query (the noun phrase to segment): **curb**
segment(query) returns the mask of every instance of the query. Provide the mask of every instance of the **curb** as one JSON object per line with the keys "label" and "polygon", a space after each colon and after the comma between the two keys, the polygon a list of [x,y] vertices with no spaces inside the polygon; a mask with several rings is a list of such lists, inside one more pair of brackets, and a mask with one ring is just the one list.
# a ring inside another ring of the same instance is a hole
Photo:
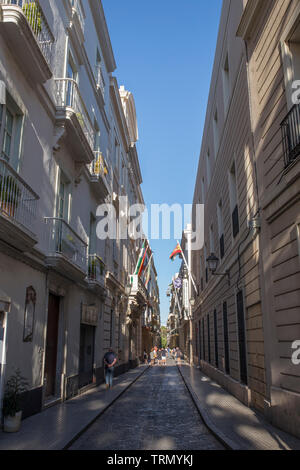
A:
{"label": "curb", "polygon": [[98,420],[117,400],[133,385],[143,376],[150,367],[151,366],[148,366],[127,386],[103,409],[82,429],[78,432],[76,434],[65,446],[63,446],[61,450],[69,450],[70,447]]}
{"label": "curb", "polygon": [[229,438],[218,428],[213,423],[207,412],[201,405],[199,399],[195,393],[191,386],[185,378],[181,370],[180,366],[177,365],[177,367],[184,383],[199,414],[204,423],[208,429],[221,444],[228,450],[242,450],[240,446],[239,446],[233,441]]}

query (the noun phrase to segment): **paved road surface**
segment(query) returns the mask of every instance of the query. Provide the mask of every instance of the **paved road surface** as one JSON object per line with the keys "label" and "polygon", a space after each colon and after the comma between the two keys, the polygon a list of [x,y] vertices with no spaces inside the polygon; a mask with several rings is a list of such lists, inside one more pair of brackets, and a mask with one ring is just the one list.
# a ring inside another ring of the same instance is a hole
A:
{"label": "paved road surface", "polygon": [[165,368],[156,366],[150,369],[109,409],[74,443],[71,449],[90,450],[201,450],[207,449],[212,450],[223,449],[222,445],[211,435],[201,419],[188,393],[177,369],[173,362],[169,363]]}

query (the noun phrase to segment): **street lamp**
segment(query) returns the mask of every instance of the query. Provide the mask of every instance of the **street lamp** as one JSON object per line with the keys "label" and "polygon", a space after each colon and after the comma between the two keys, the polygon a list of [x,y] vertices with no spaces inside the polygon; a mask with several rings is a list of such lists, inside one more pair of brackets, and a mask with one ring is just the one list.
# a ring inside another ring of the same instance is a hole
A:
{"label": "street lamp", "polygon": [[230,285],[230,271],[228,270],[224,273],[216,273],[217,268],[219,263],[219,260],[214,253],[210,253],[212,254],[207,258],[206,262],[207,260],[208,267],[213,276],[227,276],[229,285]]}

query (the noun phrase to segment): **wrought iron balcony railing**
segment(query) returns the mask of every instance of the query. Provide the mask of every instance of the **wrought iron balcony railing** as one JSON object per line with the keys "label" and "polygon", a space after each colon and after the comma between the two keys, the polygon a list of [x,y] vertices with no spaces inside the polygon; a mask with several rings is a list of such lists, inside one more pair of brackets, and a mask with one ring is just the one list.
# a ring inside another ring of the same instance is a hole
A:
{"label": "wrought iron balcony railing", "polygon": [[84,102],[82,98],[76,81],[72,79],[66,78],[61,79],[56,79],[56,104],[57,108],[63,108],[61,109],[69,108],[75,113],[79,123],[85,135],[91,149],[93,149],[94,143],[94,130],[91,122]]}
{"label": "wrought iron balcony railing", "polygon": [[52,48],[54,41],[54,39],[42,10],[38,1],[36,0],[0,0],[0,4],[5,5],[9,5],[17,7],[21,9],[32,31],[47,62],[49,66],[51,65],[52,53]]}
{"label": "wrought iron balcony railing", "polygon": [[4,159],[0,159],[0,212],[5,216],[22,225],[31,231],[36,217],[37,208],[37,204],[39,197],[11,166]]}
{"label": "wrought iron balcony railing", "polygon": [[79,267],[82,271],[87,272],[87,244],[80,237],[70,226],[67,222],[59,218],[44,218],[47,226],[46,236],[47,238],[47,251],[49,256],[61,255]]}
{"label": "wrought iron balcony railing", "polygon": [[286,168],[295,161],[300,154],[300,105],[296,103],[292,108],[281,124],[282,135],[284,156],[284,164]]}
{"label": "wrought iron balcony railing", "polygon": [[104,283],[105,277],[105,265],[103,261],[98,255],[94,254],[89,256],[88,273],[88,277],[89,281],[95,282],[99,282]]}

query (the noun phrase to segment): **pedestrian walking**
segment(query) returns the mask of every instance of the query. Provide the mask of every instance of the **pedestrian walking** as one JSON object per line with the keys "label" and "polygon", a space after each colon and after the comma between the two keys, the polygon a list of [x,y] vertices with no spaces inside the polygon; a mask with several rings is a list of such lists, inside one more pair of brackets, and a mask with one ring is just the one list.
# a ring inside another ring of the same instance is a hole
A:
{"label": "pedestrian walking", "polygon": [[114,367],[117,361],[117,357],[112,348],[110,348],[108,352],[104,355],[104,361],[105,375],[106,389],[112,388],[113,387]]}
{"label": "pedestrian walking", "polygon": [[161,355],[162,365],[165,366],[166,366],[166,361],[167,357],[166,359],[167,351],[164,349],[161,350]]}
{"label": "pedestrian walking", "polygon": [[154,364],[155,366],[158,355],[158,348],[156,347],[154,347]]}
{"label": "pedestrian walking", "polygon": [[162,359],[161,349],[159,350],[158,350],[157,354],[157,358],[158,364],[160,367]]}
{"label": "pedestrian walking", "polygon": [[145,349],[143,354],[144,364],[147,364],[148,362],[148,355]]}
{"label": "pedestrian walking", "polygon": [[179,366],[181,363],[182,354],[179,348],[176,348],[175,356],[176,362]]}
{"label": "pedestrian walking", "polygon": [[152,348],[150,354],[150,365],[153,366],[154,366],[155,362],[155,355],[154,348]]}

